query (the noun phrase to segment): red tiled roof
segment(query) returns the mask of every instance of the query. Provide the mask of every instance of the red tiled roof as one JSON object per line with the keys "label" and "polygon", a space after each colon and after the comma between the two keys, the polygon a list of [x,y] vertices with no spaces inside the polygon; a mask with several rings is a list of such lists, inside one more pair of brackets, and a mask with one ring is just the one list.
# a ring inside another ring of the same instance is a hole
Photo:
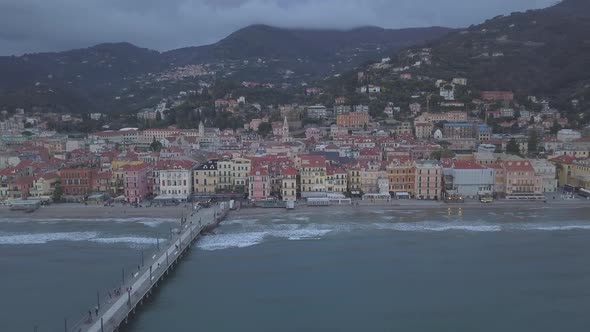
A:
{"label": "red tiled roof", "polygon": [[453,168],[455,169],[474,170],[480,169],[484,169],[487,167],[485,167],[480,164],[470,161],[454,161],[453,164]]}
{"label": "red tiled roof", "polygon": [[572,156],[563,155],[553,158],[551,158],[550,161],[552,161],[565,164],[572,164],[576,159],[576,157]]}
{"label": "red tiled roof", "polygon": [[521,171],[527,172],[530,171],[534,172],[534,170],[532,166],[529,161],[523,160],[525,161],[503,161],[503,165],[506,170],[510,172]]}

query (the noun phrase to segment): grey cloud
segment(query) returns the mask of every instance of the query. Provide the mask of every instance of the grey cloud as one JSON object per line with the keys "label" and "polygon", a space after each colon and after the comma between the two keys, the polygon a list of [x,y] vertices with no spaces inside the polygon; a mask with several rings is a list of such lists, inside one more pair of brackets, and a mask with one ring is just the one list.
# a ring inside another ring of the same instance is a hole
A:
{"label": "grey cloud", "polygon": [[0,0],[0,54],[8,55],[28,52],[51,51],[88,46],[103,42],[127,41],[140,46],[161,50],[211,43],[246,25],[260,23],[286,27],[333,28],[341,29],[366,25],[374,25],[390,28],[429,26],[438,26],[460,27],[481,22],[487,18],[506,13],[551,5],[556,0],[325,0],[50,0]]}

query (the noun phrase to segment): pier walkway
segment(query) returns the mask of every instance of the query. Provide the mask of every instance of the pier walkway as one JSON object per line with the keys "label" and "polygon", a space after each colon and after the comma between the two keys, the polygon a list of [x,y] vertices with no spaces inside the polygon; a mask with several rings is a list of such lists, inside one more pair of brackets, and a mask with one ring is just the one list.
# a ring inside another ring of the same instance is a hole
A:
{"label": "pier walkway", "polygon": [[72,326],[68,326],[67,319],[64,323],[64,332],[108,332],[117,331],[142,304],[165,279],[168,274],[180,261],[203,231],[214,228],[226,215],[229,210],[229,203],[221,203],[208,208],[204,208],[196,212],[189,211],[187,216],[180,222],[180,228],[172,235],[170,240],[162,245],[160,249],[146,259],[132,278],[123,284],[117,294],[109,294],[109,298],[103,304],[98,298],[98,315],[93,308],[87,316]]}

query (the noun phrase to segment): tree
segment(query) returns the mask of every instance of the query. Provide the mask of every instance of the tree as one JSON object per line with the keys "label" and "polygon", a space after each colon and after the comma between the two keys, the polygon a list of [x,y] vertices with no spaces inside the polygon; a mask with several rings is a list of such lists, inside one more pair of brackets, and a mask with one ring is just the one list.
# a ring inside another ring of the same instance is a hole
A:
{"label": "tree", "polygon": [[150,148],[152,151],[159,152],[163,147],[161,142],[157,141],[155,137],[154,136],[152,143],[150,144]]}
{"label": "tree", "polygon": [[538,150],[538,143],[539,143],[537,131],[532,129],[529,135],[527,145],[529,154],[536,154]]}
{"label": "tree", "polygon": [[506,147],[506,153],[514,155],[520,155],[520,150],[519,146],[514,138],[512,138],[508,143]]}
{"label": "tree", "polygon": [[552,135],[556,135],[562,128],[560,124],[556,121],[558,120],[554,120],[552,127],[550,128],[550,132]]}
{"label": "tree", "polygon": [[156,122],[159,124],[162,120],[162,116],[160,112],[158,112],[160,111],[156,112]]}
{"label": "tree", "polygon": [[456,154],[452,151],[447,149],[444,149],[433,152],[431,155],[431,159],[442,160],[440,159],[446,158],[454,158]]}
{"label": "tree", "polygon": [[63,194],[63,190],[61,187],[61,186],[60,182],[57,182],[55,186],[55,188],[53,192],[52,197],[53,202],[60,202],[62,198]]}
{"label": "tree", "polygon": [[258,132],[261,136],[266,137],[272,132],[272,126],[271,124],[267,122],[264,122],[260,124],[258,128]]}

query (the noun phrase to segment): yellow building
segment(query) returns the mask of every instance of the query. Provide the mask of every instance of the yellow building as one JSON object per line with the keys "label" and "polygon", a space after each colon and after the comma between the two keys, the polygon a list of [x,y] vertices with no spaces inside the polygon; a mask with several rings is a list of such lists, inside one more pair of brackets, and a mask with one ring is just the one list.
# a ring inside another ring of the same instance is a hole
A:
{"label": "yellow building", "polygon": [[574,186],[579,187],[586,189],[590,189],[590,160],[585,159],[583,160],[577,160],[572,163],[571,167],[571,171],[570,184]]}
{"label": "yellow building", "polygon": [[558,181],[558,186],[564,187],[567,184],[573,185],[571,178],[573,171],[573,163],[575,160],[575,158],[571,156],[561,156],[548,160],[556,166],[556,169]]}
{"label": "yellow building", "polygon": [[301,163],[300,173],[301,179],[301,193],[318,192],[326,192],[327,190],[326,184],[327,178],[327,167],[325,158],[322,156],[303,156],[300,161]]}
{"label": "yellow building", "polygon": [[218,172],[218,164],[217,160],[211,160],[207,162],[198,166],[193,172],[193,189],[194,193],[199,194],[208,193],[215,193],[217,188],[219,179]]}
{"label": "yellow building", "polygon": [[296,201],[297,197],[297,171],[290,167],[282,170],[281,191],[281,196],[283,201]]}
{"label": "yellow building", "polygon": [[234,190],[238,191],[247,189],[248,181],[252,167],[251,160],[243,158],[233,158],[232,161],[232,176],[233,186]]}
{"label": "yellow building", "polygon": [[114,171],[118,171],[124,166],[130,165],[131,166],[135,166],[143,164],[143,161],[141,160],[113,160],[111,164],[112,166],[112,170]]}
{"label": "yellow building", "polygon": [[361,183],[360,168],[359,166],[356,166],[352,167],[347,167],[347,179],[348,191],[352,194],[360,194],[361,190]]}
{"label": "yellow building", "polygon": [[335,169],[330,167],[327,171],[327,192],[332,193],[343,193],[348,190],[347,179],[347,173],[345,170],[338,168]]}

